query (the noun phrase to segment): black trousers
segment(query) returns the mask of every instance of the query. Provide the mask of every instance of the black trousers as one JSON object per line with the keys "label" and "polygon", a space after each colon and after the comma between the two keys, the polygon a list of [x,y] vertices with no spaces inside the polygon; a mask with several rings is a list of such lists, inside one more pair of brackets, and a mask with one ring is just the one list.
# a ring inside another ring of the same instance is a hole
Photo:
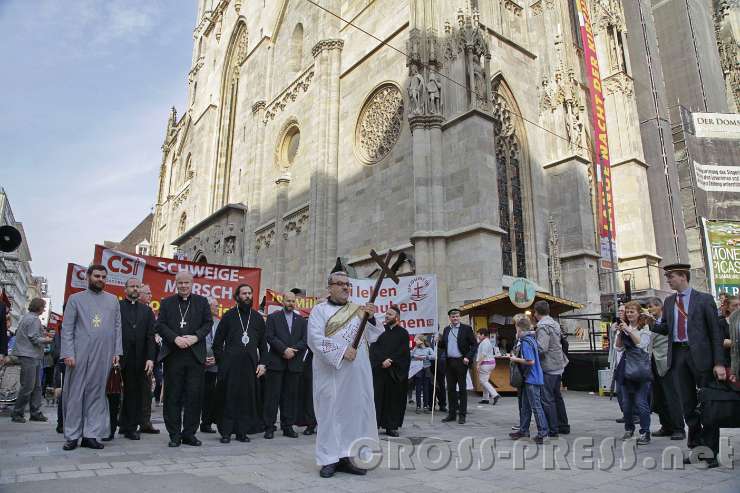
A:
{"label": "black trousers", "polygon": [[434,379],[433,383],[436,388],[436,396],[440,409],[445,409],[447,401],[446,384],[446,360],[440,359],[437,363],[437,370],[434,374]]}
{"label": "black trousers", "polygon": [[681,407],[680,400],[673,386],[672,378],[667,374],[661,377],[658,373],[654,360],[652,363],[653,376],[652,395],[652,411],[658,415],[660,423],[662,429],[671,432],[680,431],[684,429],[683,411]]}
{"label": "black trousers", "polygon": [[312,367],[309,365],[304,365],[304,369],[300,376],[299,383],[296,422],[297,426],[316,426],[316,419],[313,402],[313,394],[312,390],[313,384],[313,378]]}
{"label": "black trousers", "polygon": [[139,426],[143,424],[144,420],[143,409],[143,399],[145,390],[148,386],[148,382],[146,374],[142,368],[124,368],[122,371],[123,385],[121,414],[120,415],[120,426],[123,433],[136,431]]}
{"label": "black trousers", "polygon": [[713,378],[711,370],[705,371],[699,371],[695,366],[688,347],[674,344],[672,348],[672,365],[665,378],[670,378],[680,400],[685,422],[689,430],[689,441],[696,440],[702,445],[709,447],[716,455],[719,450],[719,428],[702,426],[698,406],[698,399],[697,388],[706,386]]}
{"label": "black trousers", "polygon": [[275,430],[275,423],[277,419],[278,406],[280,410],[280,423],[282,429],[288,428],[294,426],[296,422],[296,415],[298,400],[298,387],[300,378],[302,374],[298,372],[272,370],[268,370],[266,375],[265,390],[264,412],[263,417],[266,430]]}
{"label": "black trousers", "polygon": [[121,394],[107,394],[108,403],[109,407],[110,431],[111,436],[115,433],[119,423],[119,416],[121,400]]}
{"label": "black trousers", "polygon": [[449,415],[454,416],[458,415],[465,416],[467,412],[467,397],[466,378],[468,366],[463,363],[463,358],[448,358],[446,362],[446,375],[447,393],[449,404]]}
{"label": "black trousers", "polygon": [[163,411],[166,428],[171,438],[190,437],[194,436],[200,420],[204,374],[203,364],[198,361],[191,351],[177,351],[167,356],[164,361],[164,407]]}
{"label": "black trousers", "polygon": [[201,426],[209,426],[216,423],[216,405],[217,407],[216,390],[217,372],[204,371],[204,376],[203,399],[202,405]]}

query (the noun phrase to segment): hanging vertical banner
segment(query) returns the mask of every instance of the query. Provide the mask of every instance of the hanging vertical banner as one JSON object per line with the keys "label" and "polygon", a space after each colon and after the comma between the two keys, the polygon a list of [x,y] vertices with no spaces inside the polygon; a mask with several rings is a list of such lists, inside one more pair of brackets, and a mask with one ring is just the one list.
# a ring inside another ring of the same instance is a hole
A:
{"label": "hanging vertical banner", "polygon": [[594,157],[594,170],[599,218],[597,223],[599,229],[598,233],[600,244],[600,267],[609,271],[615,268],[612,264],[611,259],[617,260],[617,255],[615,235],[616,231],[611,180],[611,174],[604,99],[598,61],[591,22],[589,8],[586,0],[576,0],[580,27],[580,33],[583,43],[583,52],[586,71],[586,75],[591,101],[591,110],[595,156]]}
{"label": "hanging vertical banner", "polygon": [[715,221],[702,218],[702,223],[706,248],[707,280],[713,295],[717,296],[722,292],[735,296],[740,294],[740,222],[722,221]]}

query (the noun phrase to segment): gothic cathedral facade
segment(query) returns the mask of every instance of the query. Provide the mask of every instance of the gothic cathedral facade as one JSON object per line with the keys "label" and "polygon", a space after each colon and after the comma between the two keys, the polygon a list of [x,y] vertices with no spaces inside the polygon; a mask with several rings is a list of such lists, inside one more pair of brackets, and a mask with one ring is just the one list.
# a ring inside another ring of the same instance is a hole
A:
{"label": "gothic cathedral facade", "polygon": [[[172,110],[167,126],[152,233],[152,252],[167,257],[178,251],[194,261],[262,267],[263,286],[279,290],[301,287],[321,296],[328,272],[340,256],[362,276],[372,273],[369,249],[405,251],[410,259],[404,269],[437,274],[440,309],[497,294],[516,277],[529,277],[544,291],[585,304],[584,313],[600,312],[601,294],[612,288],[599,270],[589,105],[575,0],[277,0],[271,1],[199,0],[187,108],[180,117]],[[589,0],[605,95],[613,179],[619,267],[635,276],[646,290],[660,288],[659,261],[680,257],[680,249],[663,240],[676,218],[660,200],[670,199],[672,175],[643,151],[635,72],[631,58],[624,9],[620,0]],[[662,171],[651,178],[653,166]]]}

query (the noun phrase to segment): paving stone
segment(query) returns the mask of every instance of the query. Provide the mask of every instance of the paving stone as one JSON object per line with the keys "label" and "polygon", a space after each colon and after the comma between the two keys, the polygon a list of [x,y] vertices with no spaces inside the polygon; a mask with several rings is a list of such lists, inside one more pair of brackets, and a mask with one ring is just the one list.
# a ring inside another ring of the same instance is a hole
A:
{"label": "paving stone", "polygon": [[57,473],[38,473],[36,474],[26,474],[17,476],[16,482],[20,483],[34,481],[41,481],[57,479]]}
{"label": "paving stone", "polygon": [[79,467],[80,470],[91,470],[106,469],[111,468],[111,465],[107,463],[91,463],[89,464],[80,464]]}
{"label": "paving stone", "polygon": [[56,472],[69,471],[73,471],[78,469],[77,465],[73,464],[60,464],[58,465],[41,466],[41,472]]}
{"label": "paving stone", "polygon": [[131,470],[127,468],[115,468],[111,469],[104,469],[96,470],[95,473],[98,476],[111,476],[116,475],[131,474]]}
{"label": "paving stone", "polygon": [[66,479],[79,478],[92,477],[96,475],[93,470],[81,470],[77,471],[72,471],[62,472],[58,473],[60,479]]}

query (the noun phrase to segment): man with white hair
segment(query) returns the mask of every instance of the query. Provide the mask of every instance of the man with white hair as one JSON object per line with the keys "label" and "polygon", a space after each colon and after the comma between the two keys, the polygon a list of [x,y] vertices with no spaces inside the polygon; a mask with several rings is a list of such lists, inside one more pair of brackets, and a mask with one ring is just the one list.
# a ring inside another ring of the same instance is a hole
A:
{"label": "man with white hair", "polygon": [[210,306],[206,298],[192,293],[193,275],[186,271],[179,271],[176,276],[176,294],[162,300],[155,331],[162,337],[162,347],[159,358],[164,364],[164,421],[170,437],[169,447],[178,447],[182,443],[193,446],[200,446],[201,442],[195,437],[200,418],[204,373],[203,369],[206,361],[206,336],[210,333],[213,323]]}

